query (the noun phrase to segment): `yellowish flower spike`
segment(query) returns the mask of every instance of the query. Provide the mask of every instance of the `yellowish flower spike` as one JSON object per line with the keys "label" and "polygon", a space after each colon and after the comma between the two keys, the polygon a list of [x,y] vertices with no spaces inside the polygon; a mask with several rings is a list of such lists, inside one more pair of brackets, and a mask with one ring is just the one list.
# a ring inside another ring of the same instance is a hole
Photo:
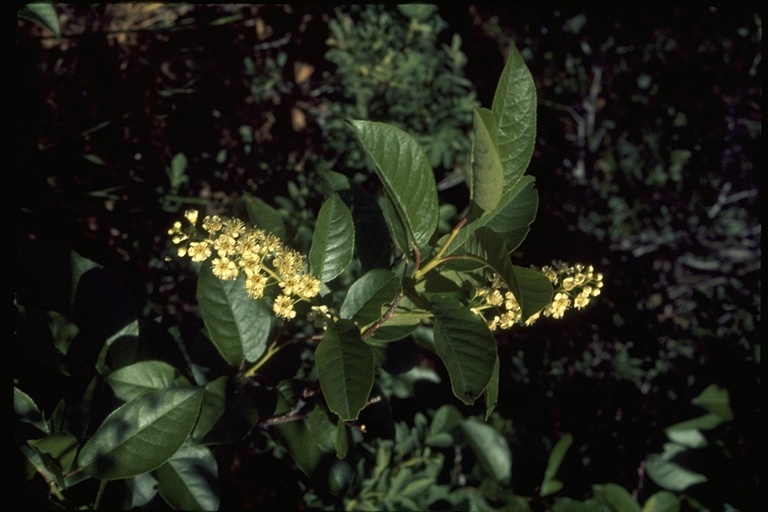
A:
{"label": "yellowish flower spike", "polygon": [[199,213],[195,210],[187,210],[183,215],[190,225],[185,227],[180,221],[174,222],[168,233],[173,243],[179,246],[177,252],[180,257],[189,256],[194,262],[203,262],[215,255],[211,262],[213,275],[222,280],[235,280],[241,272],[245,275],[244,287],[250,297],[256,299],[263,297],[268,287],[277,283],[281,291],[273,304],[273,310],[278,317],[286,319],[296,318],[294,306],[300,300],[309,301],[320,293],[322,281],[305,272],[305,258],[301,253],[283,244],[278,237],[257,228],[248,228],[240,219],[214,215],[205,216],[202,221],[202,232],[197,227]]}
{"label": "yellowish flower spike", "polygon": [[507,329],[519,324],[530,326],[542,316],[561,319],[570,308],[583,309],[589,304],[592,298],[599,295],[603,284],[603,274],[595,272],[593,265],[585,266],[581,264],[570,265],[555,260],[551,265],[533,269],[543,274],[553,285],[554,296],[552,302],[543,309],[522,322],[522,311],[514,295],[507,289],[502,279],[494,275],[489,286],[476,288],[475,297],[470,305],[473,312],[486,319],[486,323],[491,330]]}

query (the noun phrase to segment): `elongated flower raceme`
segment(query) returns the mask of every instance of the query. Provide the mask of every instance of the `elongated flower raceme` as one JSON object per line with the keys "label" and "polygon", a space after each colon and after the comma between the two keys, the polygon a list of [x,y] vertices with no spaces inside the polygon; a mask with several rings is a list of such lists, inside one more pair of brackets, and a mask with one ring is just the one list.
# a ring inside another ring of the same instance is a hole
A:
{"label": "elongated flower raceme", "polygon": [[[593,298],[599,295],[603,286],[603,274],[595,271],[594,266],[581,264],[569,265],[560,261],[555,261],[550,265],[533,269],[543,274],[552,283],[554,290],[553,300],[543,309],[527,319],[522,325],[531,325],[542,316],[556,318],[562,318],[568,309],[582,309],[588,305]],[[484,318],[491,330],[507,329],[522,323],[522,310],[513,294],[509,291],[501,278],[495,275],[489,286],[479,287],[475,292],[471,307],[474,312]]]}
{"label": "elongated flower raceme", "polygon": [[245,289],[249,296],[255,299],[263,297],[267,288],[277,283],[281,291],[273,303],[273,311],[279,317],[290,320],[296,316],[294,305],[301,300],[307,301],[319,294],[321,283],[319,279],[305,272],[305,260],[302,254],[283,244],[279,238],[258,228],[247,227],[240,219],[214,215],[204,216],[198,229],[199,212],[195,210],[187,210],[184,215],[188,223],[185,227],[181,221],[176,221],[168,232],[173,243],[178,246],[178,255],[182,257],[189,256],[192,261],[201,262],[213,257],[211,261],[213,275],[222,280],[235,280],[241,273],[245,275]]}

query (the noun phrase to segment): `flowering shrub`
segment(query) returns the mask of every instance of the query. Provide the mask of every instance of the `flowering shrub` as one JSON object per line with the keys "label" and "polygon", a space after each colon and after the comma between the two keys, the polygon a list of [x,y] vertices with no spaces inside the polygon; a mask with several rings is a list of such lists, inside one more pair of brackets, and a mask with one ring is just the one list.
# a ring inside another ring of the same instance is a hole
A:
{"label": "flowering shrub", "polygon": [[[158,494],[174,509],[217,509],[220,504],[215,447],[265,432],[275,453],[289,453],[299,468],[319,486],[329,466],[336,481],[323,484],[332,495],[342,493],[360,450],[361,412],[391,397],[381,352],[392,343],[411,337],[438,357],[448,374],[453,395],[467,406],[482,398],[485,419],[492,417],[498,396],[500,363],[493,331],[531,324],[542,317],[561,318],[568,308],[582,309],[600,292],[603,276],[590,265],[559,263],[540,268],[514,265],[509,254],[525,240],[539,203],[532,176],[525,175],[535,140],[536,98],[531,75],[514,47],[498,84],[492,107],[475,109],[468,183],[471,199],[461,220],[445,233],[439,232],[439,207],[433,170],[421,145],[405,131],[385,123],[351,119],[348,124],[383,185],[384,195],[375,200],[340,172],[321,172],[328,191],[317,218],[307,256],[264,227],[264,207],[249,210],[249,226],[241,219],[189,210],[168,231],[178,253],[198,267],[197,301],[204,328],[193,337],[173,330],[154,339],[126,301],[119,301],[119,286],[105,278],[104,290],[92,280],[102,269],[73,253],[70,258],[73,303],[62,308],[74,321],[51,315],[48,324],[60,323],[53,346],[46,347],[53,365],[67,375],[81,375],[87,385],[82,397],[63,396],[51,414],[45,414],[21,382],[13,391],[22,453],[33,470],[43,475],[60,502],[66,503],[65,491],[85,481],[100,483],[92,505],[102,507],[105,486],[127,485],[123,507],[142,507]],[[490,474],[500,482],[509,477],[508,449],[501,435],[477,419],[460,420],[451,408],[433,418],[428,443],[436,448],[451,445],[456,425]],[[270,365],[285,348],[302,346],[301,362],[282,369]],[[116,307],[109,314],[89,315],[82,312],[108,303]],[[401,493],[390,497],[408,506],[417,503]],[[430,503],[459,498],[437,493]],[[378,506],[371,494],[364,493],[366,506]],[[250,391],[255,388],[270,396],[257,400]],[[408,488],[415,496],[425,484]],[[88,357],[69,358],[83,349]],[[423,416],[417,434],[425,435]],[[410,468],[396,478],[408,479]],[[79,334],[65,335],[70,326]]]}

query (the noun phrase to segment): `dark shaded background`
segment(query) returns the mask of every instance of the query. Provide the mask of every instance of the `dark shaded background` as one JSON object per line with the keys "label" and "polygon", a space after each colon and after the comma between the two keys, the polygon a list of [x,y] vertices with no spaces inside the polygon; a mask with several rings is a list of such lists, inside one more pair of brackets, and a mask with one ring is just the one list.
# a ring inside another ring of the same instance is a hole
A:
{"label": "dark shaded background", "polygon": [[[499,410],[516,421],[515,465],[540,476],[544,441],[570,431],[581,443],[563,494],[577,498],[588,495],[591,484],[611,481],[635,490],[654,487],[642,473],[642,461],[664,444],[662,428],[699,414],[689,401],[712,382],[728,389],[736,419],[718,433],[725,452],[714,450],[698,463],[711,480],[694,494],[713,508],[726,502],[743,510],[758,510],[760,262],[761,24],[756,11],[716,8],[543,9],[484,6],[441,7],[440,14],[448,23],[445,41],[458,32],[468,61],[465,71],[483,105],[489,105],[511,41],[524,55],[539,89],[538,143],[529,171],[536,177],[540,198],[539,214],[517,258],[540,266],[554,259],[593,264],[606,275],[604,293],[589,310],[501,338],[504,388]],[[63,37],[59,40],[30,22],[18,21],[16,36],[16,235],[74,250],[116,272],[134,293],[139,311],[187,320],[194,315],[194,277],[181,263],[163,260],[170,253],[166,230],[185,208],[194,204],[214,211],[227,210],[245,191],[269,201],[300,173],[313,180],[316,169],[304,165],[306,155],[320,150],[320,128],[309,114],[303,127],[295,123],[295,108],[308,112],[335,97],[311,94],[335,68],[325,58],[328,20],[334,16],[334,5],[296,6],[122,4],[91,6],[58,4]],[[252,100],[242,61],[247,55],[261,66],[270,54],[276,44],[290,57],[270,108]],[[278,499],[249,495],[242,475],[233,469],[223,490],[234,503]],[[174,189],[167,171],[178,153],[187,155],[186,182]],[[263,142],[246,151],[238,130],[245,124],[267,130]],[[522,494],[539,484],[519,472],[515,484]],[[296,63],[313,66],[308,82],[297,82]],[[442,200],[460,202],[465,193],[457,189],[443,192]],[[675,169],[675,150],[690,151],[688,158]],[[214,155],[227,148],[227,160],[218,163]],[[594,124],[585,124],[594,108]]]}

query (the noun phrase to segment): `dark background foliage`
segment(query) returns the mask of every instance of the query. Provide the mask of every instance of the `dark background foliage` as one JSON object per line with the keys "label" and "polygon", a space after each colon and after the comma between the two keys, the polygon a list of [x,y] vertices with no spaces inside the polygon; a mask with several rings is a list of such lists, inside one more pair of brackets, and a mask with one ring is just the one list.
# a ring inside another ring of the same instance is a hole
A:
{"label": "dark background foliage", "polygon": [[[736,419],[716,434],[724,450],[712,450],[696,462],[711,481],[695,490],[696,498],[715,508],[724,503],[750,511],[758,504],[760,269],[761,24],[757,11],[719,8],[552,9],[482,5],[439,8],[447,27],[437,39],[445,45],[458,33],[467,62],[464,71],[481,105],[490,105],[510,42],[520,49],[536,82],[539,96],[538,142],[529,172],[536,177],[541,207],[530,234],[515,257],[522,264],[547,264],[553,259],[592,264],[606,275],[604,293],[588,310],[501,336],[502,376],[501,414],[515,422],[514,462],[513,485],[520,495],[533,494],[544,466],[552,440],[571,432],[579,445],[567,460],[564,494],[578,498],[588,495],[591,484],[611,481],[640,492],[654,486],[642,472],[647,454],[661,452],[665,427],[698,414],[689,401],[712,382],[728,389]],[[344,98],[332,85],[335,65],[326,58],[329,21],[336,17],[335,5],[271,5],[57,4],[63,36],[59,39],[32,23],[19,20],[16,33],[16,236],[74,250],[114,271],[133,292],[139,312],[195,323],[194,275],[173,258],[165,232],[187,206],[213,211],[234,211],[243,192],[266,200],[289,195],[289,183],[301,176],[310,189],[324,153],[322,122],[328,105]],[[276,494],[293,493],[288,482],[250,489],[253,455],[244,450],[228,454],[222,493],[253,506],[280,501]],[[462,210],[467,194],[462,184],[442,191],[441,198]],[[305,209],[314,216],[319,201],[309,193]],[[187,164],[174,176],[180,153]],[[453,170],[437,166],[438,179]]]}

